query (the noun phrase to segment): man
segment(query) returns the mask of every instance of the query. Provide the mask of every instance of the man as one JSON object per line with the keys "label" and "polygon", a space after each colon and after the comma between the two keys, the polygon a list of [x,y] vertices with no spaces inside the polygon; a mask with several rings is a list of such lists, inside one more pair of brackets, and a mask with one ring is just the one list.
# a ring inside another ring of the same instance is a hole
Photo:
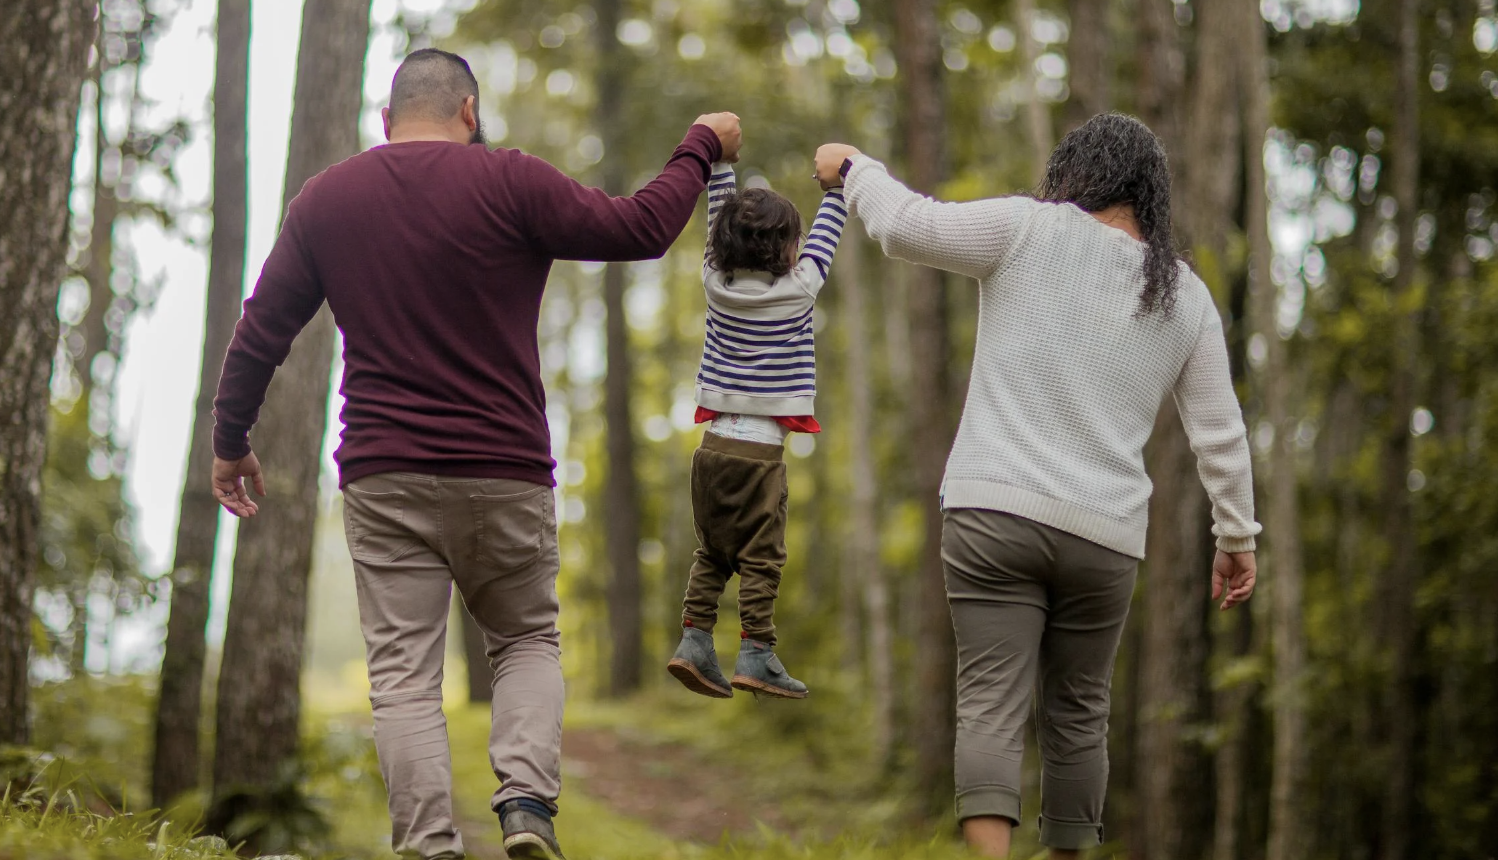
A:
{"label": "man", "polygon": [[337,455],[367,654],[377,749],[389,796],[394,849],[408,858],[459,858],[464,852],[451,812],[451,772],[440,686],[450,588],[455,581],[485,639],[494,678],[490,759],[502,785],[493,798],[511,858],[561,859],[551,820],[560,788],[560,741],[563,703],[555,583],[558,567],[551,456],[536,332],[542,292],[554,259],[621,261],[661,257],[687,224],[716,160],[736,160],[740,142],[739,118],[727,112],[700,117],[657,177],[631,197],[613,198],[575,182],[538,158],[482,146],[475,79],[462,57],[429,48],[409,55],[396,73],[384,122],[388,144],[353,157],[309,180],[292,203],[226,356],[216,407],[214,494],[236,516],[253,516],[259,508],[245,490],[245,478],[263,495],[263,478],[248,438],[273,373],[325,299],[345,341],[343,436]]}

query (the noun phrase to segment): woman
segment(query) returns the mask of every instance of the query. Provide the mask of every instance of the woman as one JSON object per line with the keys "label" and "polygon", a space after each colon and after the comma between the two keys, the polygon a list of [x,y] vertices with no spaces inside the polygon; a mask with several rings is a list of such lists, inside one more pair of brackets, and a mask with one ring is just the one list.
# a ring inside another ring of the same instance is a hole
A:
{"label": "woman", "polygon": [[1057,145],[1036,199],[1018,196],[956,204],[936,202],[904,187],[878,162],[845,145],[827,144],[816,152],[817,176],[824,186],[842,185],[851,210],[890,256],[972,277],[981,283],[977,343],[969,392],[942,486],[942,557],[958,648],[956,767],[958,817],[969,845],[983,856],[1007,857],[1012,826],[1020,821],[1020,778],[1024,720],[1038,681],[1037,731],[1042,759],[1041,841],[1060,859],[1099,844],[1108,768],[1106,738],[1111,674],[1140,559],[1144,554],[1150,484],[1141,454],[1164,396],[1174,395],[1212,505],[1217,548],[1212,591],[1226,609],[1249,599],[1255,581],[1255,535],[1249,451],[1218,314],[1209,292],[1172,249],[1169,168],[1161,143],[1147,127],[1129,116],[1096,116]]}

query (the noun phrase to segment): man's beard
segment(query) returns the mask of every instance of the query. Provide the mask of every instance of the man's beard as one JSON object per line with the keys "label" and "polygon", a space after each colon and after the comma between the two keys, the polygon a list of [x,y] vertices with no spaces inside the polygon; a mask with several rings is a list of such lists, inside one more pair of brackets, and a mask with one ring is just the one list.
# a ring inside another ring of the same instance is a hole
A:
{"label": "man's beard", "polygon": [[488,143],[482,121],[480,119],[471,133],[469,144],[476,144],[483,145],[487,148]]}

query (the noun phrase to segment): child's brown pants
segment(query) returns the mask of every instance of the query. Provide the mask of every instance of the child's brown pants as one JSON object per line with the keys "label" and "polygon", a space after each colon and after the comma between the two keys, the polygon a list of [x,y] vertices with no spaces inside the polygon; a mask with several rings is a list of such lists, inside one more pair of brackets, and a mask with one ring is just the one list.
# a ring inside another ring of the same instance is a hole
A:
{"label": "child's brown pants", "polygon": [[730,576],[740,574],[739,607],[741,626],[748,638],[774,645],[776,641],[773,614],[782,567],[786,561],[785,534],[787,488],[782,446],[727,438],[708,432],[693,457],[691,484],[695,531],[698,541],[684,602],[684,619],[695,627],[711,633],[717,616],[717,604]]}

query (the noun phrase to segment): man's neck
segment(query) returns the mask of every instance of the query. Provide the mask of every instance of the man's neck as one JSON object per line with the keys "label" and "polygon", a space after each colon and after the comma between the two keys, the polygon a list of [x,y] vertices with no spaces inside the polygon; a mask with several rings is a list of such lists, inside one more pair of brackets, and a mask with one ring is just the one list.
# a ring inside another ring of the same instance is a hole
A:
{"label": "man's neck", "polygon": [[422,142],[445,142],[461,144],[466,143],[470,133],[465,125],[462,136],[458,136],[456,131],[448,125],[422,122],[407,122],[392,128],[389,137],[389,143]]}

